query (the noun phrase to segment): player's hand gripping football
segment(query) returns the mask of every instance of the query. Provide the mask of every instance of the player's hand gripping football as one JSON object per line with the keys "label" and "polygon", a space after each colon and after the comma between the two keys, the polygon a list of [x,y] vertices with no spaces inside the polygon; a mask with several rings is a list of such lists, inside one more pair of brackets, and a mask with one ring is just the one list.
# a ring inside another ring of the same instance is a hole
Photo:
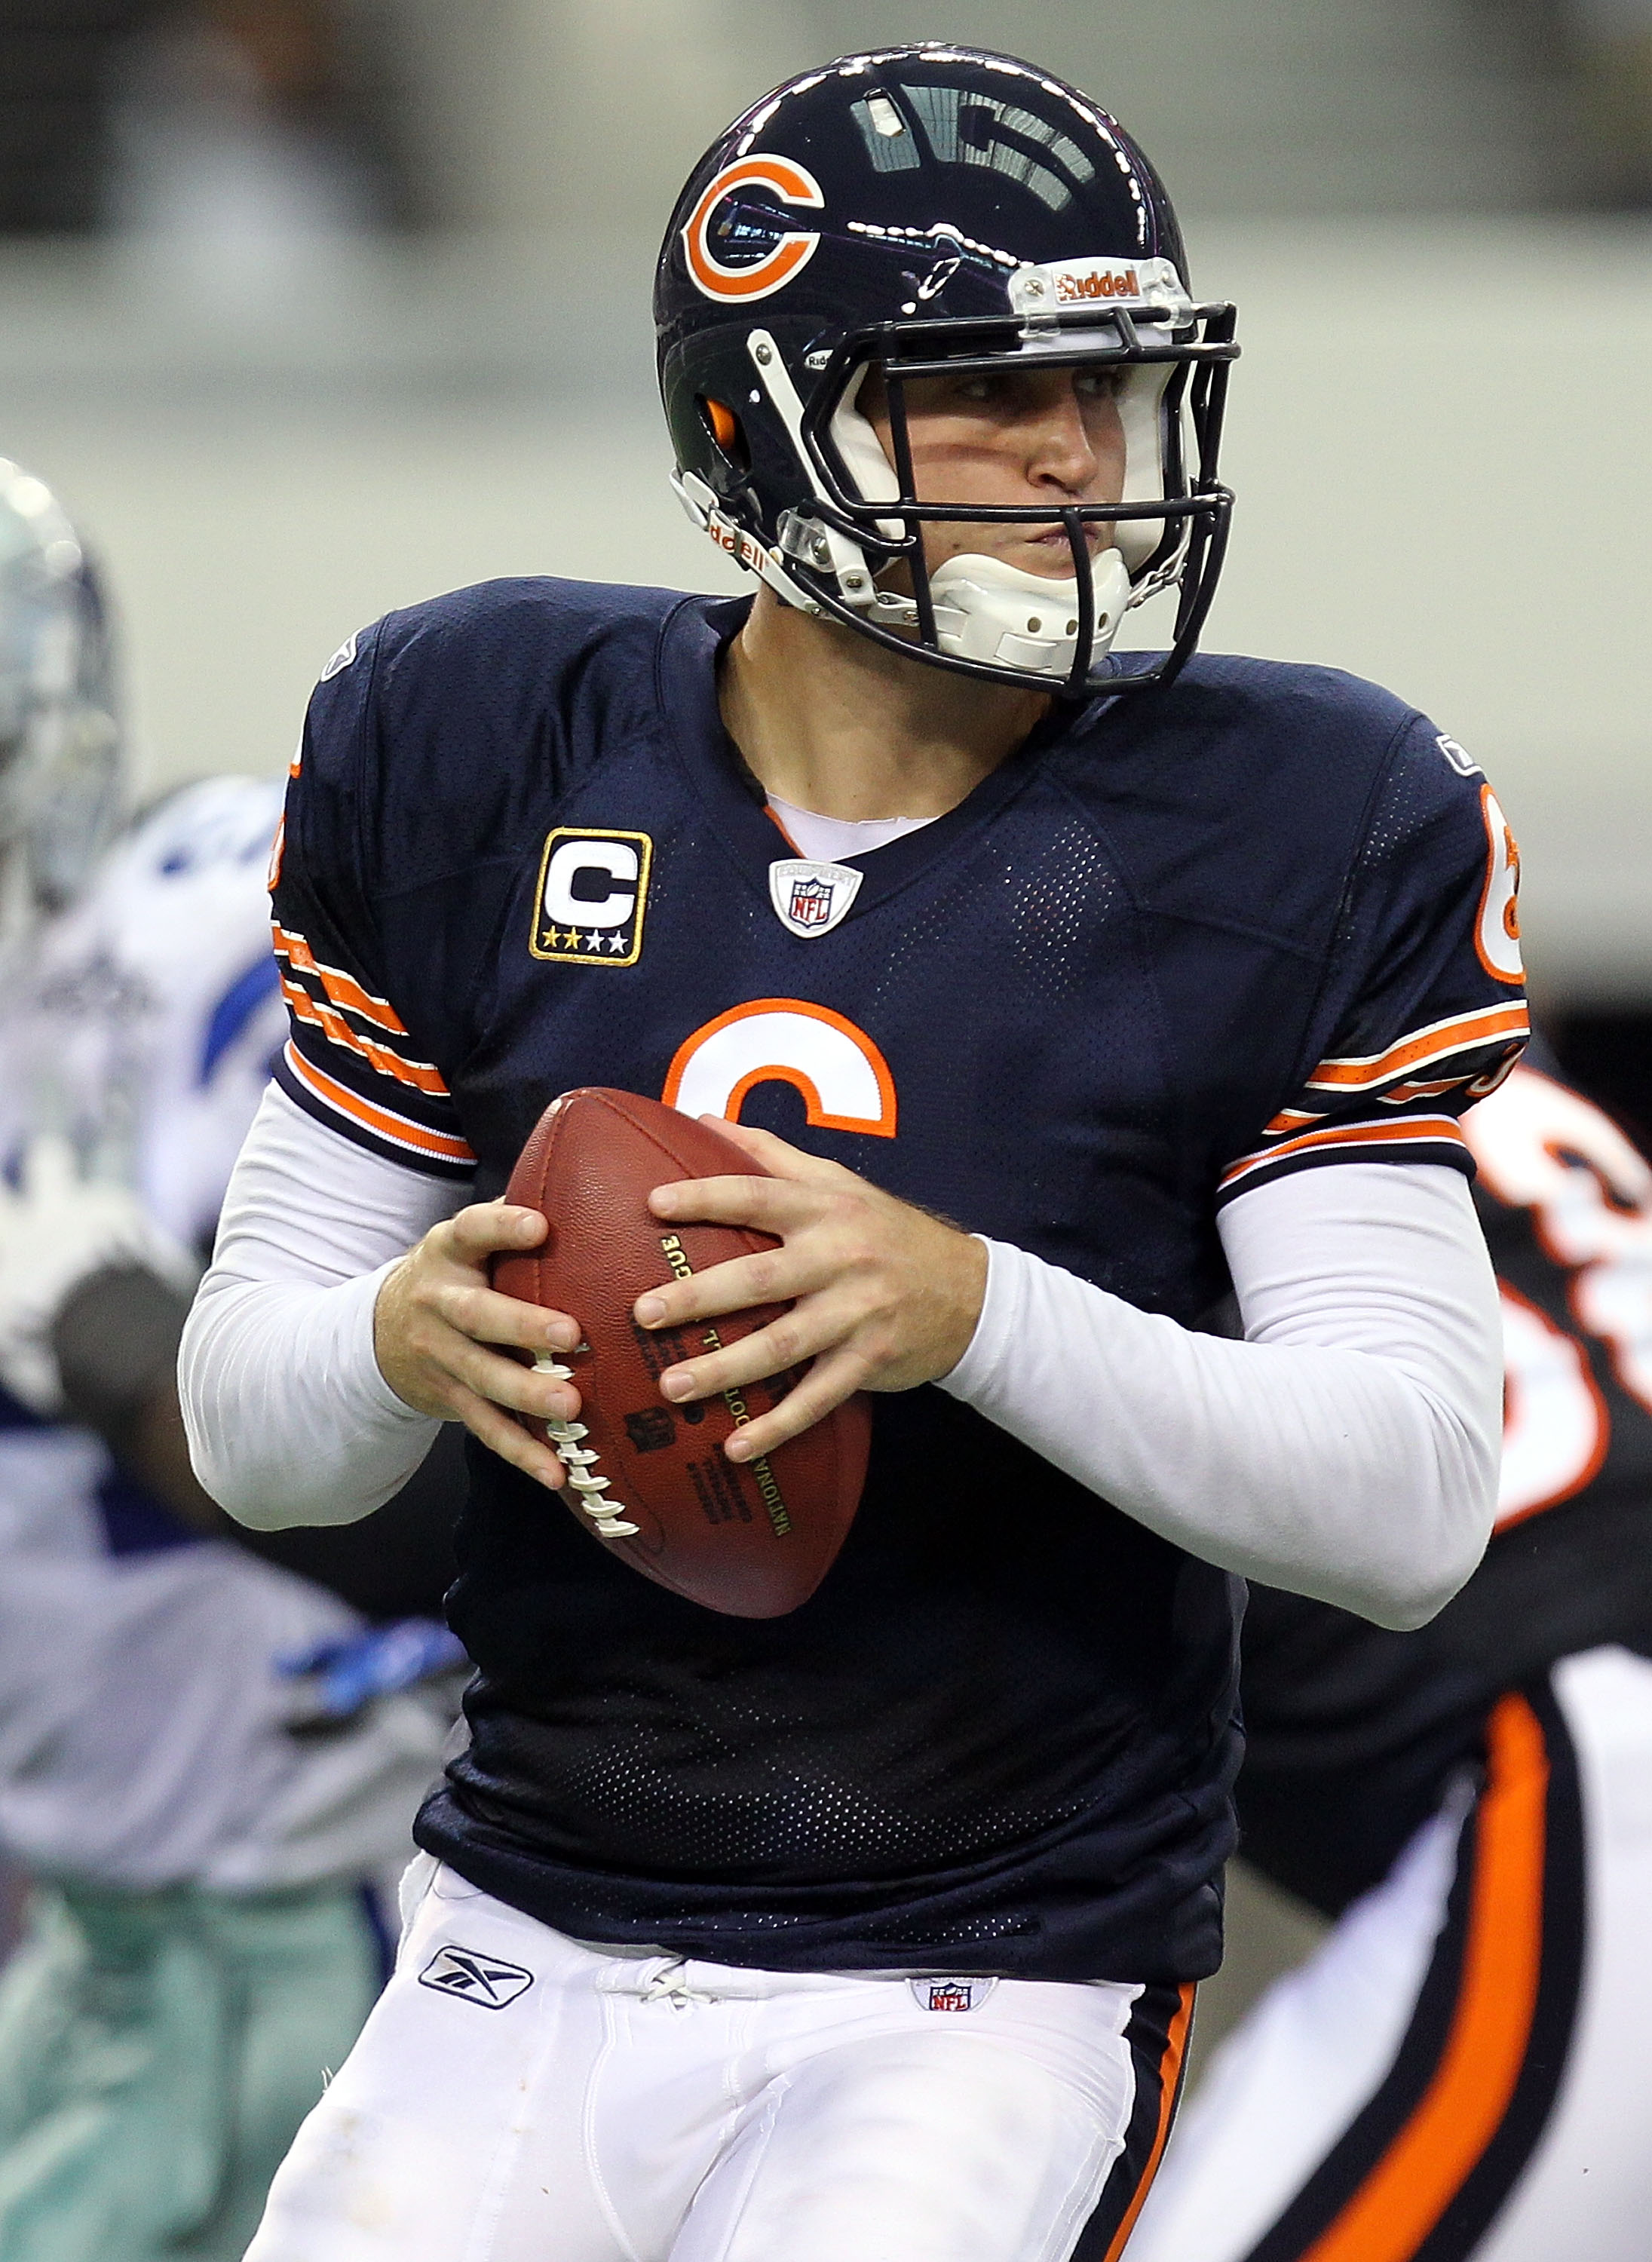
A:
{"label": "player's hand gripping football", "polygon": [[[812,1360],[809,1372],[777,1408],[744,1425],[725,1448],[732,1459],[748,1462],[806,1430],[858,1390],[899,1391],[946,1374],[964,1354],[978,1319],[986,1279],[986,1252],[977,1241],[833,1163],[804,1154],[768,1133],[708,1118],[770,1176],[680,1181],[656,1188],[650,1206],[663,1221],[749,1225],[779,1238],[782,1247],[732,1261],[645,1293],[634,1308],[640,1325],[660,1329],[783,1300],[794,1307],[773,1323],[718,1352],[667,1369],[660,1389],[672,1403],[704,1399]],[[537,1211],[500,1201],[470,1207],[432,1230],[387,1278],[375,1308],[375,1347],[380,1370],[394,1392],[416,1411],[459,1421],[501,1458],[554,1489],[566,1480],[558,1456],[510,1416],[515,1412],[571,1421],[581,1410],[577,1389],[522,1364],[513,1352],[570,1351],[581,1339],[575,1318],[501,1294],[488,1286],[487,1262],[495,1253],[536,1248],[547,1228]]]}
{"label": "player's hand gripping football", "polygon": [[656,1188],[650,1207],[662,1221],[749,1226],[780,1238],[782,1247],[725,1263],[644,1294],[633,1307],[639,1325],[669,1328],[779,1300],[793,1307],[768,1326],[719,1351],[668,1368],[661,1377],[661,1393],[674,1403],[708,1398],[812,1360],[809,1371],[777,1408],[742,1426],[724,1449],[731,1459],[749,1462],[812,1426],[857,1390],[900,1391],[945,1375],[962,1359],[975,1330],[986,1286],[987,1257],[982,1243],[927,1213],[888,1195],[840,1165],[807,1155],[769,1133],[707,1117],[769,1175],[678,1182]]}
{"label": "player's hand gripping football", "polygon": [[581,1341],[581,1329],[572,1317],[499,1293],[488,1285],[488,1259],[497,1252],[531,1250],[546,1235],[545,1219],[534,1210],[501,1201],[470,1206],[431,1230],[388,1275],[376,1300],[373,1344],[379,1368],[393,1391],[416,1411],[460,1422],[500,1457],[552,1489],[562,1487],[566,1475],[558,1456],[512,1417],[512,1410],[550,1419],[574,1419],[581,1401],[574,1388],[521,1363],[511,1352],[569,1351]]}

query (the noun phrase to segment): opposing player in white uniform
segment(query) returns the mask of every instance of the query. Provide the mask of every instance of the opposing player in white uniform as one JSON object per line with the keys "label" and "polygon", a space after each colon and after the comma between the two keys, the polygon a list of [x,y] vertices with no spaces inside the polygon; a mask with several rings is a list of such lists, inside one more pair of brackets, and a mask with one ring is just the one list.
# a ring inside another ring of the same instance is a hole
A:
{"label": "opposing player in white uniform", "polygon": [[[166,1473],[177,1401],[169,1373],[179,1315],[285,1020],[269,955],[264,868],[281,798],[278,782],[221,777],[184,789],[141,821],[87,874],[118,813],[118,746],[101,607],[77,537],[45,487],[0,465],[0,873],[8,924],[0,1033],[0,1852],[36,1880],[24,1942],[0,1984],[0,2251],[8,2262],[148,2262],[162,2255],[238,2258],[291,2134],[350,2045],[380,1985],[379,1937],[364,1890],[406,1856],[410,1816],[436,1766],[447,1715],[431,1693],[330,1702],[340,1675],[293,1674],[307,1655],[375,1669],[360,1616],[334,1594],[177,1516],[133,1469],[191,1505]],[[73,1399],[123,1450],[69,1416]]]}

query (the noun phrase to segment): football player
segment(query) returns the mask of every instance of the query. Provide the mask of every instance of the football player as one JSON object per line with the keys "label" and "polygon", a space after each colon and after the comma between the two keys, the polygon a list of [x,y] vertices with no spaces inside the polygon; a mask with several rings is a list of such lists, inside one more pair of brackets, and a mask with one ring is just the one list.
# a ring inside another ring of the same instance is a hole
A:
{"label": "football player", "polygon": [[[1231,1842],[1237,1574],[1252,1574],[1401,1625],[1426,1619],[1478,1560],[1494,1508],[1499,1408],[1496,1300],[1456,1116],[1503,1075],[1525,1032],[1511,840],[1475,763],[1403,701],[1333,673],[1194,656],[1229,522],[1216,460],[1232,309],[1195,299],[1171,204],[1136,144],[1085,95],[1015,60],[930,43],[851,57],[787,83],[741,118],[697,165],[668,224],[656,281],[660,378],[684,506],[760,582],[751,602],[542,580],[490,585],[397,614],[343,647],[313,700],[274,893],[292,1035],[239,1166],[180,1366],[197,1471],[250,1524],[357,1516],[394,1487],[444,1415],[473,1432],[453,1622],[476,1663],[467,1745],[421,1815],[399,1973],[275,2183],[255,2262],[551,2262],[1103,2256],[1122,2245],[1169,2125],[1194,1981],[1218,1962],[1221,1866]],[[876,1393],[872,1462],[855,1529],[817,1595],[775,1622],[721,1617],[634,1575],[556,1500],[564,1472],[516,1415],[576,1421],[578,1322],[491,1293],[487,1259],[542,1237],[543,1219],[496,1199],[541,1109],[568,1085],[617,1085],[716,1117],[768,1175],[660,1187],[657,1216],[758,1224],[784,1246],[642,1295],[638,1325],[674,1330],[773,1296],[788,1314],[737,1346],[667,1363],[657,1406],[677,1409],[812,1361],[726,1448],[759,1456],[858,1388]],[[1112,653],[1121,616],[1172,586],[1181,594],[1167,652]],[[1249,1341],[1200,1332],[1232,1286]]]}
{"label": "football player", "polygon": [[449,1714],[434,1685],[400,1695],[441,1660],[433,1627],[386,1641],[333,1591],[258,1560],[188,1480],[171,1373],[182,1316],[233,1159],[264,1084],[283,1015],[268,951],[264,873],[280,796],[272,782],[222,777],[181,790],[107,846],[121,815],[119,739],[99,587],[75,528],[41,482],[0,464],[0,887],[7,916],[0,1030],[0,1851],[35,1878],[25,1940],[0,1983],[0,2251],[9,2262],[153,2262],[179,2253],[231,2262],[245,2251],[276,2163],[361,2024],[381,1979],[379,1924],[364,1890],[405,1861],[408,1821],[436,1769]]}
{"label": "football player", "polygon": [[1652,1889],[1652,1168],[1613,1122],[1543,1064],[1523,1065],[1463,1122],[1503,1298],[1508,1422],[1496,1532],[1486,1562],[1426,1631],[1389,1632],[1324,1604],[1264,1589],[1252,1595],[1242,1681],[1249,1748],[1238,1797],[1248,1857],[1338,1921],[1314,1958],[1271,1990],[1222,2049],[1173,2143],[1130,2249],[1143,2262],[1283,2262],[1357,2253],[1373,2262],[1543,2262],[1567,2251],[1599,2262],[1634,2262],[1644,2252],[1652,2172],[1638,2071],[1652,2010],[1645,1915]]}

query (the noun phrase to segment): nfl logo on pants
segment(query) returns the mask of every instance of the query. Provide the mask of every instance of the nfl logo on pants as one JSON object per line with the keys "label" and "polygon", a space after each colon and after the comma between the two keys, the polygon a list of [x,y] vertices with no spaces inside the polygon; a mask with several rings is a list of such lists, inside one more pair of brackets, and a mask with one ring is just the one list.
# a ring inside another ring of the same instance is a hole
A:
{"label": "nfl logo on pants", "polygon": [[920,2006],[929,2012],[952,2013],[969,2013],[979,2006],[993,1990],[997,1982],[992,1978],[924,1977],[909,1982]]}

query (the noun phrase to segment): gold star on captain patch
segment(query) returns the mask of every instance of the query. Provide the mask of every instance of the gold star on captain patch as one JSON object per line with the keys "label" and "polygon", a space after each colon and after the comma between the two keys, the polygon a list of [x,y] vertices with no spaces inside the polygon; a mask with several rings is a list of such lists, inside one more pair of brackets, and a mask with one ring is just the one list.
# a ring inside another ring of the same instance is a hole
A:
{"label": "gold star on captain patch", "polygon": [[541,947],[553,949],[559,947],[561,940],[560,931],[556,926],[550,926],[545,932]]}

